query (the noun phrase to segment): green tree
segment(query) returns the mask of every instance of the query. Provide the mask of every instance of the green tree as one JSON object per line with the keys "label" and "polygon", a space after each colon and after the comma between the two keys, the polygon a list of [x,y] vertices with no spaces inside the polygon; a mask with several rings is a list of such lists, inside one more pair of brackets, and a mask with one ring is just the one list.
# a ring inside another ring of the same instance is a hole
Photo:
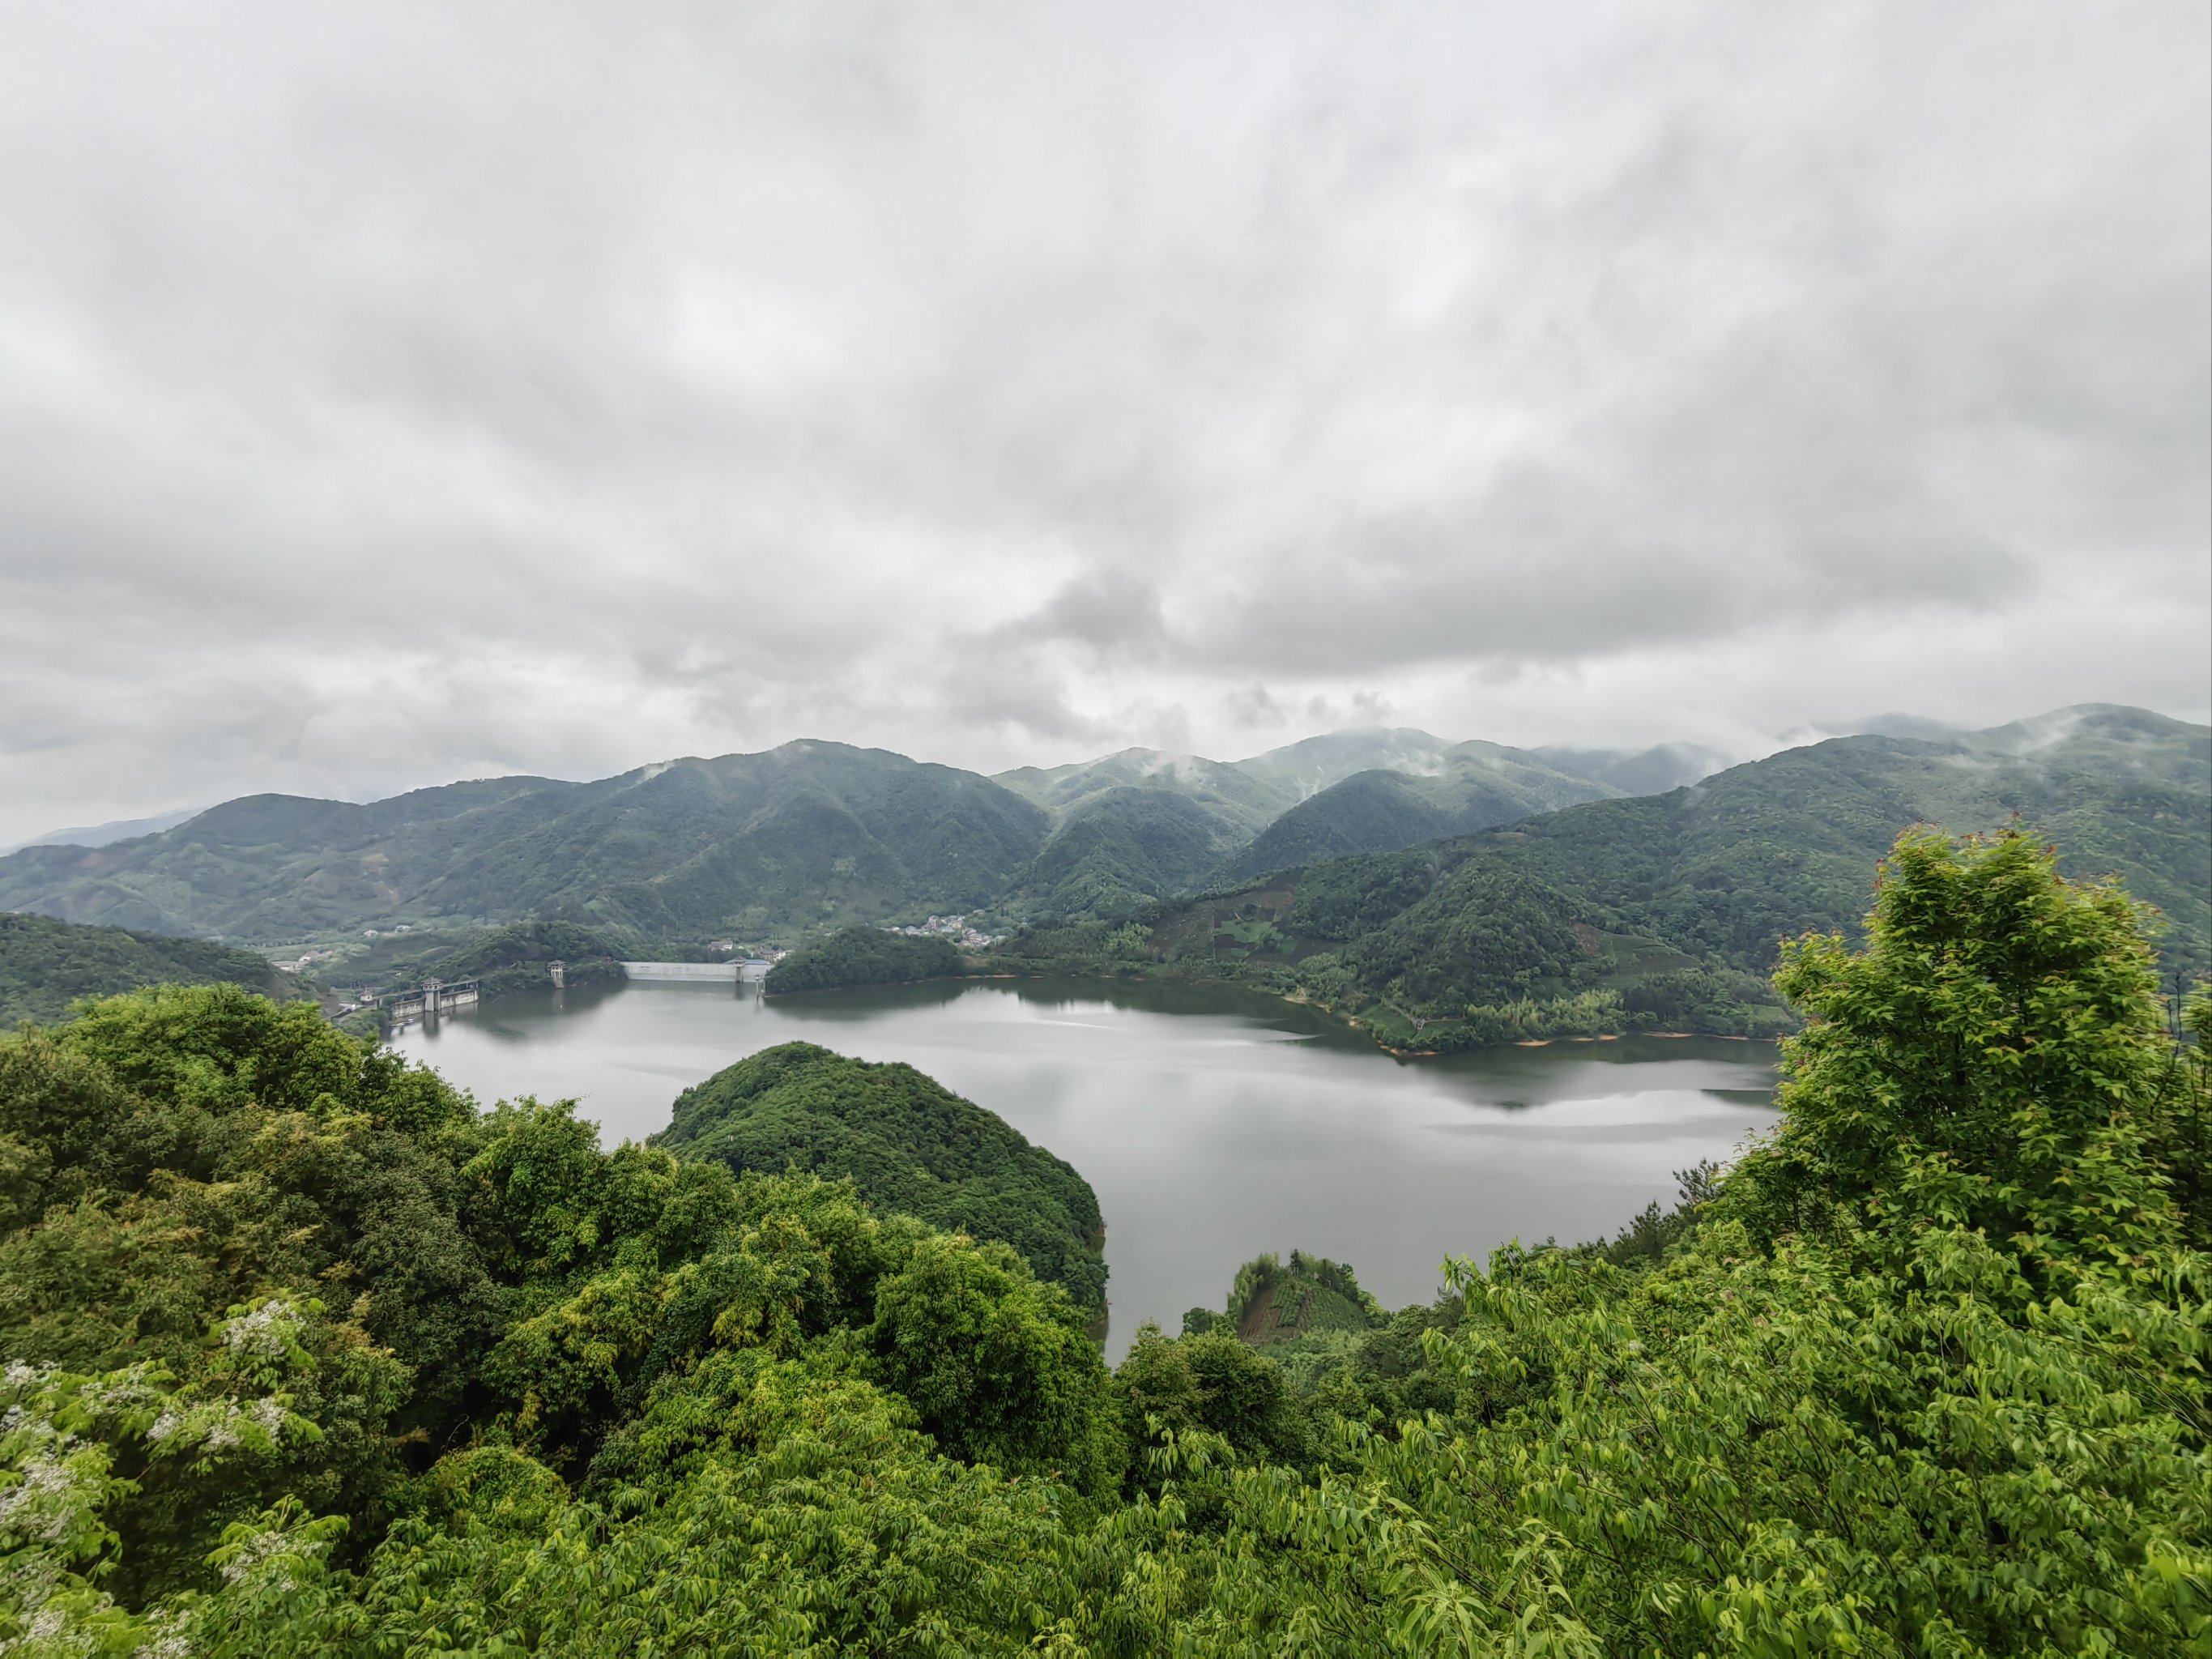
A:
{"label": "green tree", "polygon": [[795,950],[769,970],[763,987],[770,995],[834,988],[897,983],[957,975],[964,970],[959,951],[947,939],[896,934],[878,927],[852,927],[836,933],[821,943]]}
{"label": "green tree", "polygon": [[1164,1431],[1186,1435],[1195,1431],[1218,1437],[1231,1452],[1249,1463],[1310,1467],[1316,1453],[1312,1431],[1279,1366],[1228,1331],[1214,1329],[1170,1340],[1150,1322],[1142,1327],[1114,1376],[1127,1438],[1127,1467],[1130,1478],[1152,1491],[1159,1487],[1146,1455]]}
{"label": "green tree", "polygon": [[1120,1474],[1119,1431],[1105,1369],[1073,1304],[1060,1287],[1036,1280],[1011,1249],[937,1235],[919,1243],[908,1266],[879,1284],[871,1340],[878,1378],[913,1402],[923,1425],[951,1455],[1021,1473],[1056,1473],[1087,1492],[1098,1490]]}
{"label": "green tree", "polygon": [[[1246,1632],[1294,1632],[1305,1613],[1346,1651],[2117,1654],[2201,1651],[2212,1638],[2211,1263],[2181,1244],[2175,1203],[2138,1123],[2167,1066],[2137,916],[2115,891],[2062,881],[2048,853],[2017,837],[1959,843],[1911,836],[1885,870],[1863,952],[1819,939],[1796,949],[1784,975],[1810,1024],[1786,1053],[1783,1129],[1722,1182],[1706,1219],[1660,1265],[1625,1271],[1594,1251],[1500,1252],[1486,1277],[1459,1267],[1465,1323],[1425,1334],[1430,1364],[1458,1380],[1462,1407],[1380,1436],[1348,1425],[1358,1472],[1304,1487],[1273,1471],[1240,1475],[1231,1559],[1213,1606]],[[1307,1606],[1286,1608],[1278,1585],[1296,1579]]]}
{"label": "green tree", "polygon": [[1102,1309],[1104,1298],[1103,1225],[1095,1193],[1073,1166],[1030,1142],[1000,1118],[904,1064],[869,1064],[805,1042],[788,1042],[758,1052],[678,1096],[670,1126],[654,1141],[690,1163],[718,1161],[735,1170],[780,1175],[792,1167],[853,1182],[861,1200],[878,1212],[911,1214],[940,1229],[1013,1245],[1038,1276],[1060,1284],[1087,1313]]}

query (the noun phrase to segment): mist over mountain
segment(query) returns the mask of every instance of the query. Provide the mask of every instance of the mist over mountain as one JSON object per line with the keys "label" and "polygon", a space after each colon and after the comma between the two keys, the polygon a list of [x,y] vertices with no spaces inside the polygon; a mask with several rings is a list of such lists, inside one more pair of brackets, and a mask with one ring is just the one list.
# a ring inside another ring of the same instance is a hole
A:
{"label": "mist over mountain", "polygon": [[[1872,872],[1900,832],[1921,824],[1962,834],[2019,830],[2058,846],[2069,875],[2121,879],[2133,898],[2160,911],[2164,971],[2185,981],[2212,966],[2212,729],[2137,709],[2093,704],[1941,740],[1874,736],[1832,738],[1746,763],[1664,793],[1589,800],[1486,830],[1358,856],[1320,858],[1146,915],[1142,942],[1087,940],[1081,927],[1039,931],[1011,949],[1065,967],[1109,951],[1176,973],[1244,978],[1354,1016],[1391,1044],[1435,1048],[1657,1027],[1733,1035],[1771,1034],[1784,1018],[1768,980],[1783,940],[1808,931],[1855,934],[1873,899]],[[1419,781],[1381,772],[1358,775],[1304,805],[1358,804],[1380,802],[1410,818]],[[1261,841],[1293,823],[1288,813]]]}
{"label": "mist over mountain", "polygon": [[204,807],[191,807],[138,817],[114,820],[88,826],[67,827],[35,835],[18,842],[0,848],[0,854],[15,852],[24,847],[44,845],[65,845],[94,848],[109,845],[117,842],[158,833],[196,817]]}
{"label": "mist over mountain", "polygon": [[1453,743],[1414,728],[1358,727],[1315,736],[1253,756],[1237,763],[1240,769],[1291,791],[1294,799],[1304,799],[1359,773],[1380,769],[1414,775],[1437,775],[1447,769]]}
{"label": "mist over mountain", "polygon": [[1188,755],[1173,755],[1139,747],[1094,760],[1048,769],[1028,767],[995,774],[993,781],[1065,818],[1111,791],[1126,788],[1153,790],[1181,796],[1249,835],[1257,833],[1299,798],[1297,793],[1273,777],[1256,762],[1226,763]]}
{"label": "mist over mountain", "polygon": [[[1231,763],[1145,749],[991,778],[877,750],[803,740],[761,754],[672,760],[584,784],[529,776],[475,780],[362,805],[264,794],[228,802],[156,833],[97,846],[35,846],[0,859],[0,908],[138,931],[263,944],[340,938],[402,926],[473,928],[534,919],[580,923],[656,939],[796,938],[846,927],[976,910],[1006,925],[1043,918],[1117,918],[1207,887],[1335,860],[1443,842],[1566,808],[1638,795],[1634,785],[1699,772],[1714,757],[1684,744],[1642,751],[1525,750],[1479,740],[1450,744],[1414,729],[1365,728],[1308,739]],[[2065,838],[2078,856],[2097,855],[2130,816],[2129,787],[2186,788],[2173,732],[2200,731],[2143,711],[2086,704],[1942,741],[1871,738],[2003,773],[2020,791],[2068,776],[2094,821]],[[1833,830],[1808,805],[1781,837],[1803,857]],[[1912,802],[1952,799],[1918,784],[1870,819],[1893,832]],[[1879,836],[1869,830],[1839,854],[1857,869]],[[2145,898],[2186,906],[2186,893],[2155,882]],[[1753,776],[1786,774],[1785,757],[1772,757]]]}
{"label": "mist over mountain", "polygon": [[975,775],[846,745],[800,741],[761,755],[671,761],[581,785],[527,776],[456,784],[362,805],[270,795],[228,802],[163,834],[104,848],[33,848],[0,860],[0,906],[158,931],[263,940],[339,933],[434,917],[486,923],[536,915],[659,933],[723,927],[754,931],[878,920],[899,909],[973,907],[1004,893],[1042,844],[1050,820],[1042,810]]}
{"label": "mist over mountain", "polygon": [[1732,763],[1731,758],[1715,750],[1695,744],[1666,744],[1636,751],[1547,746],[1529,751],[1545,763],[1564,772],[1609,786],[1628,794],[1656,793],[1699,781]]}
{"label": "mist over mountain", "polygon": [[[258,941],[319,937],[429,921],[485,926],[537,915],[661,934],[729,931],[753,937],[1000,904],[1017,914],[1119,915],[1215,879],[1289,812],[1304,812],[1264,856],[1300,859],[1410,844],[1607,791],[1492,744],[1452,744],[1419,731],[1365,727],[1308,739],[1232,763],[1141,748],[1053,768],[1020,768],[993,778],[840,744],[798,741],[760,755],[676,759],[583,784],[532,776],[474,780],[362,805],[270,794],[229,801],[155,834],[97,845],[32,847],[0,860],[0,906],[109,925]],[[1331,787],[1366,773],[1416,782],[1367,817]]]}
{"label": "mist over mountain", "polygon": [[[1223,878],[1233,879],[1333,857],[1390,850],[1512,822],[1518,818],[1622,792],[1614,786],[1547,765],[1533,753],[1477,740],[1427,752],[1400,739],[1421,734],[1389,733],[1388,750],[1406,764],[1364,769],[1322,787],[1284,814],[1222,869]],[[1348,758],[1358,750],[1347,746],[1328,758]]]}

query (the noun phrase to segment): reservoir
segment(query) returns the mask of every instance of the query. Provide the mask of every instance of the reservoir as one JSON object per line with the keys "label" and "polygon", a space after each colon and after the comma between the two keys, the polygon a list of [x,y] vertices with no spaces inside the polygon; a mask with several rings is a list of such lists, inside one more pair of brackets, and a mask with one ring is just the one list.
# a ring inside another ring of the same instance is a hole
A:
{"label": "reservoir", "polygon": [[1221,1307],[1237,1267],[1260,1252],[1299,1249],[1348,1261],[1388,1308],[1433,1297],[1446,1254],[1484,1259],[1499,1243],[1607,1237],[1650,1200],[1674,1201],[1674,1170],[1731,1153],[1747,1134],[1772,1124],[1773,1045],[1716,1039],[1622,1038],[1400,1061],[1326,1015],[1241,988],[1112,979],[1028,979],[944,982],[763,999],[755,985],[628,984],[513,995],[398,1034],[394,1045],[488,1104],[502,1097],[575,1098],[610,1146],[660,1130],[680,1090],[762,1048],[799,1039],[872,1061],[904,1060],[995,1114],[1078,1169],[1097,1190],[1108,1229],[1109,1358],[1117,1359],[1144,1318],[1174,1333],[1190,1306]]}

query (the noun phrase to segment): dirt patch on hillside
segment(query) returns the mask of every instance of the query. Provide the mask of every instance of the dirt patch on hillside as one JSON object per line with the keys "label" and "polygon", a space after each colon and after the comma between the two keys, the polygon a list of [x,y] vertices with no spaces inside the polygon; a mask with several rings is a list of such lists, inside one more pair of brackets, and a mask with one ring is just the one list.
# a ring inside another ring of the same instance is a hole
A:
{"label": "dirt patch on hillside", "polygon": [[[1257,1345],[1293,1339],[1304,1334],[1313,1298],[1310,1289],[1276,1285],[1267,1287],[1249,1305],[1239,1325],[1238,1336],[1246,1343]],[[1287,1288],[1291,1300],[1279,1306],[1278,1295]]]}

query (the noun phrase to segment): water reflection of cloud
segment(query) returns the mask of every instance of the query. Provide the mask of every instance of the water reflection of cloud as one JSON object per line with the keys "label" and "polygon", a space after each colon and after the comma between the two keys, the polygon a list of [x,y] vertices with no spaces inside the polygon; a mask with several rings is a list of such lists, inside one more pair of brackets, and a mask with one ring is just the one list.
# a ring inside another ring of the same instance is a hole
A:
{"label": "water reflection of cloud", "polygon": [[1539,1060],[1491,1051],[1455,1058],[1462,1063],[1429,1073],[1436,1097],[1487,1109],[1517,1110],[1604,1097],[1635,1098],[1657,1091],[1747,1096],[1763,1102],[1771,1091],[1774,1070],[1771,1061],[1703,1058],[1629,1060],[1626,1064],[1609,1058],[1602,1066],[1578,1055],[1563,1063],[1555,1050],[1535,1051],[1551,1057]]}
{"label": "water reflection of cloud", "polygon": [[1762,1113],[1759,1122],[1747,1118],[1743,1103],[1716,1099],[1716,1091],[1653,1089],[1599,1097],[1547,1102],[1539,1106],[1510,1108],[1506,1103],[1481,1103],[1486,1109],[1480,1115],[1431,1122],[1424,1126],[1439,1134],[1532,1140],[1559,1139],[1585,1145],[1590,1130],[1604,1129],[1611,1139],[1654,1140],[1692,1135],[1705,1138],[1735,1122],[1756,1129],[1773,1121],[1773,1113]]}
{"label": "water reflection of cloud", "polygon": [[613,1063],[621,1070],[674,1079],[685,1086],[690,1086],[713,1074],[720,1067],[712,1062],[703,1066],[676,1066],[639,1060],[617,1060]]}

